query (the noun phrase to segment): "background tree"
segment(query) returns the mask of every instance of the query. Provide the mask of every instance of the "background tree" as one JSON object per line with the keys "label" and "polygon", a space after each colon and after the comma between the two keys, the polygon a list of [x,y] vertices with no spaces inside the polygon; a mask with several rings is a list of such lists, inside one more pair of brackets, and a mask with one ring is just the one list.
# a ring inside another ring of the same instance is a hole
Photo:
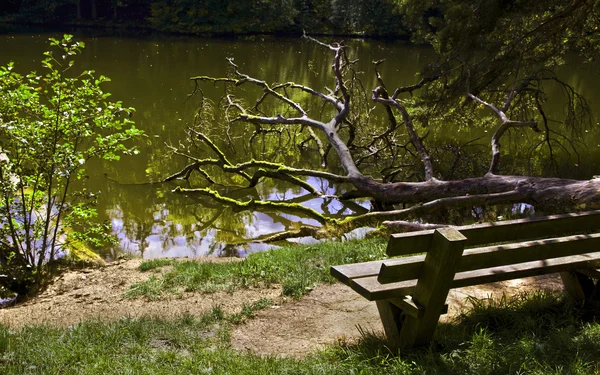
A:
{"label": "background tree", "polygon": [[97,214],[92,205],[97,192],[87,192],[82,179],[86,163],[90,158],[119,159],[119,154],[135,152],[123,143],[140,134],[129,117],[133,109],[108,100],[110,94],[103,91],[101,85],[110,80],[103,76],[95,76],[93,71],[73,72],[75,63],[72,59],[84,48],[83,43],[73,41],[71,36],[67,35],[61,40],[49,39],[53,50],[45,53],[46,57],[42,62],[43,72],[33,72],[23,75],[15,72],[13,62],[0,68],[0,261],[5,279],[11,284],[11,272],[28,273],[39,281],[43,275],[43,270],[76,243],[86,242],[96,245],[107,239],[104,225],[92,226],[88,220]]}
{"label": "background tree", "polygon": [[406,29],[403,25],[399,8],[394,0],[343,1],[333,0],[267,0],[253,1],[231,0],[117,0],[6,0],[0,4],[0,16],[8,15],[7,19],[17,22],[62,25],[82,24],[99,26],[119,24],[123,26],[141,26],[165,32],[172,32],[209,35],[222,34],[290,33],[297,35],[303,28],[315,33],[325,33],[382,36],[406,36]]}

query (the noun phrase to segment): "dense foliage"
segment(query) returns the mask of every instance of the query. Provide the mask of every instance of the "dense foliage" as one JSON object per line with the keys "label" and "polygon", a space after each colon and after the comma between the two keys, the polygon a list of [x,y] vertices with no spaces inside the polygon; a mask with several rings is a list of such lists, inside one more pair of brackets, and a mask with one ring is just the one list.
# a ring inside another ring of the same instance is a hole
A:
{"label": "dense foliage", "polygon": [[84,175],[85,166],[90,158],[119,159],[119,154],[131,151],[122,142],[140,134],[128,116],[134,109],[125,107],[119,102],[110,102],[100,85],[110,80],[103,76],[96,77],[93,71],[73,72],[75,63],[71,57],[78,54],[84,46],[67,35],[62,40],[50,39],[54,51],[46,52],[41,71],[23,75],[16,72],[14,62],[0,68],[0,270],[4,287],[21,293],[27,289],[22,283],[29,278],[39,280],[44,268],[72,246],[83,241],[97,243],[105,238],[103,225],[91,226],[88,220],[97,214],[92,206],[96,193],[87,191],[80,180]]}
{"label": "dense foliage", "polygon": [[254,1],[232,0],[71,0],[9,0],[0,4],[0,18],[4,14],[9,19],[20,22],[63,25],[68,24],[86,24],[109,25],[126,23],[162,31],[201,34],[238,34],[296,32],[306,29],[314,33],[318,32],[340,34],[362,34],[392,36],[405,35],[406,31],[402,24],[402,17],[394,0],[352,0],[348,1],[326,0],[264,0]]}

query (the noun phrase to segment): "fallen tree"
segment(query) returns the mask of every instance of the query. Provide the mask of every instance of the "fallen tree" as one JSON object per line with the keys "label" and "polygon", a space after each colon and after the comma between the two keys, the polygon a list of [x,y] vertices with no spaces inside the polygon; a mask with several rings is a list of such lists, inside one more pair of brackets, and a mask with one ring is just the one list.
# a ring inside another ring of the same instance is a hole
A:
{"label": "fallen tree", "polygon": [[[567,97],[565,126],[575,127],[584,125],[589,112],[587,102],[570,86],[561,80],[543,64],[549,56],[538,56],[538,61],[527,69],[515,70],[513,65],[529,63],[524,53],[510,65],[503,61],[505,73],[491,79],[489,69],[498,69],[498,62],[507,51],[500,50],[485,66],[465,63],[453,55],[424,71],[418,84],[396,88],[390,95],[381,73],[376,69],[378,86],[368,95],[357,76],[354,66],[357,61],[350,58],[344,45],[325,43],[305,35],[309,41],[331,51],[334,85],[332,89],[320,90],[292,82],[272,84],[244,73],[232,60],[228,60],[230,75],[226,77],[197,76],[190,79],[196,83],[195,93],[202,94],[201,85],[207,83],[226,86],[221,109],[229,128],[249,123],[254,129],[247,136],[250,144],[261,137],[286,138],[302,148],[312,143],[322,163],[318,168],[301,168],[270,160],[253,159],[237,163],[231,162],[224,151],[204,132],[207,122],[215,119],[207,114],[213,105],[202,95],[196,126],[189,129],[191,143],[211,152],[213,157],[198,158],[189,147],[171,146],[174,153],[190,160],[187,166],[164,180],[188,179],[196,173],[211,187],[176,187],[175,193],[206,197],[238,211],[272,211],[316,220],[321,225],[307,226],[265,238],[269,241],[295,236],[337,234],[364,226],[375,226],[382,222],[395,229],[414,230],[429,227],[427,220],[434,213],[446,210],[526,202],[545,212],[600,208],[600,179],[577,180],[536,176],[501,175],[502,140],[514,131],[540,133],[540,140],[532,149],[544,149],[550,165],[556,162],[556,148],[574,147],[571,138],[550,125],[544,107],[546,99],[542,83],[552,82],[563,89]],[[454,106],[477,120],[481,111],[487,111],[497,120],[492,125],[489,168],[483,175],[444,180],[426,143],[426,121],[448,121],[449,106]],[[283,181],[306,190],[310,197],[331,197],[308,181],[327,181],[329,185],[343,186],[343,192],[335,197],[342,200],[371,199],[372,210],[342,217],[324,214],[295,201],[257,199],[231,194],[232,189],[207,172],[207,168],[218,168],[234,178],[236,188],[253,189],[267,179]],[[380,106],[387,123],[378,134],[366,132],[365,119],[372,115],[372,105]],[[581,17],[579,1],[547,15],[547,23],[555,22],[555,17],[567,18],[571,13]],[[248,87],[259,88],[260,94],[251,106],[236,98],[235,90]],[[520,30],[527,37],[543,32],[536,26],[533,30]],[[505,49],[516,48],[510,44]],[[331,162],[333,152],[335,163]]]}

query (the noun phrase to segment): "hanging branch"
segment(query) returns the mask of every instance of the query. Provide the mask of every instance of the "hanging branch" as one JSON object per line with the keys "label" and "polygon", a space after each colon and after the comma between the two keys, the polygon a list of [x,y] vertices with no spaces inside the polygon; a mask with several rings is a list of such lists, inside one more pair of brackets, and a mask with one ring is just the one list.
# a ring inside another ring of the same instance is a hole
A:
{"label": "hanging branch", "polygon": [[418,135],[414,127],[411,117],[406,109],[397,99],[397,97],[400,92],[397,89],[392,96],[387,98],[387,92],[383,86],[380,86],[373,90],[372,97],[372,101],[375,102],[380,103],[388,107],[393,107],[400,111],[402,116],[411,141],[418,153],[424,165],[425,173],[425,180],[427,181],[433,178],[433,168],[429,154],[422,142],[422,140]]}
{"label": "hanging branch", "polygon": [[[469,92],[468,97],[490,109],[501,119],[502,124],[495,132],[492,137],[491,145],[492,149],[492,159],[488,173],[493,174],[497,174],[500,158],[500,140],[503,134],[508,130],[512,128],[518,128],[529,127],[536,132],[541,132],[536,121],[514,121],[509,119],[504,111],[500,110],[495,106],[482,100]],[[513,91],[509,95],[509,99],[505,104],[504,108],[509,108],[511,102],[514,98]]]}

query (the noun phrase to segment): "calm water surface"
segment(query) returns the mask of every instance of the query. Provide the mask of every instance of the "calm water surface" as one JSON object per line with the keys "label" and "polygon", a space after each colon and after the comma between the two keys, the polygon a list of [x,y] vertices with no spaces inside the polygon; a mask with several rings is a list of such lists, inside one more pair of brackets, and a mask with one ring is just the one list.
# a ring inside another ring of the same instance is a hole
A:
{"label": "calm water surface", "polygon": [[[273,82],[292,81],[318,88],[333,87],[329,76],[330,58],[328,51],[299,39],[256,38],[249,40],[230,40],[181,37],[133,37],[93,36],[75,33],[76,38],[85,42],[86,48],[77,66],[81,69],[92,69],[113,79],[103,88],[113,94],[112,100],[122,100],[126,106],[135,107],[137,111],[133,119],[147,135],[139,142],[140,156],[124,157],[117,163],[93,162],[89,167],[88,188],[102,192],[98,208],[102,220],[109,220],[120,241],[119,245],[105,251],[105,257],[112,258],[123,252],[140,254],[147,258],[161,257],[241,254],[264,249],[266,245],[237,245],[246,239],[283,230],[295,225],[300,218],[270,213],[233,213],[227,208],[170,193],[175,184],[147,184],[172,174],[187,163],[185,159],[171,156],[166,144],[177,144],[186,138],[185,130],[192,122],[199,98],[188,96],[194,87],[189,78],[196,75],[226,76],[227,71],[226,58],[231,56],[243,72]],[[381,70],[390,87],[416,83],[415,73],[435,56],[430,50],[397,42],[354,41],[349,44],[360,59],[358,66],[365,89],[370,90],[376,86],[371,60],[387,59]],[[20,73],[39,69],[42,52],[48,49],[48,37],[60,38],[61,33],[0,32],[0,65],[14,60]],[[369,204],[346,206],[335,200],[302,198],[303,192],[278,183],[260,186],[251,195],[270,199],[298,197],[308,206],[327,213],[346,214],[362,210]],[[561,76],[586,96],[596,108],[600,109],[600,100],[598,67],[573,63],[561,70]],[[585,142],[580,160],[571,161],[565,177],[588,178],[600,172],[596,166],[600,160],[600,138],[593,131]],[[249,155],[244,152],[248,136],[242,132],[231,131],[232,139],[238,151],[230,157],[239,161],[248,160]],[[217,100],[223,88],[204,85],[203,93]],[[300,156],[309,166],[319,162],[307,156]],[[215,122],[215,133],[226,125]],[[324,185],[322,191],[334,191],[331,187]],[[470,137],[487,136],[483,134],[469,134]],[[249,100],[255,93],[247,92]],[[480,143],[488,145],[485,137]],[[561,108],[557,105],[557,117]]]}

